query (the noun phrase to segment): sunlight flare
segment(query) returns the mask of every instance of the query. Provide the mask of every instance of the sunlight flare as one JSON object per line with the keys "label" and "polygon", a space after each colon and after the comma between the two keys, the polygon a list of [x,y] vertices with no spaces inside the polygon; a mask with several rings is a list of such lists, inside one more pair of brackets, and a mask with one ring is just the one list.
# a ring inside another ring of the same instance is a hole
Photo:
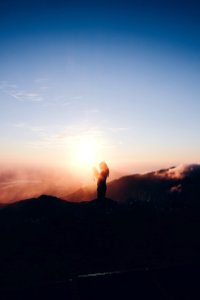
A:
{"label": "sunlight flare", "polygon": [[87,136],[83,136],[79,138],[71,145],[70,165],[73,166],[71,167],[77,171],[86,170],[91,170],[92,166],[94,165],[98,162],[99,156],[99,148],[98,141],[93,137]]}
{"label": "sunlight flare", "polygon": [[91,166],[95,163],[97,152],[97,146],[94,141],[93,141],[90,139],[82,139],[79,143],[77,151],[77,157],[78,163],[82,166]]}

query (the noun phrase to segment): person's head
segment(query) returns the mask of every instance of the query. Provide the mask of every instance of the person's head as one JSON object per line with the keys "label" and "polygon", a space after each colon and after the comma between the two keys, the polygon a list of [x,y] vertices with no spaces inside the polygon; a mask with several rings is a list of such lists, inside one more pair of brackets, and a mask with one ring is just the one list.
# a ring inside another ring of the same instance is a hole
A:
{"label": "person's head", "polygon": [[100,162],[99,166],[101,171],[105,171],[107,174],[108,177],[109,173],[109,169],[107,165],[103,160],[102,162]]}

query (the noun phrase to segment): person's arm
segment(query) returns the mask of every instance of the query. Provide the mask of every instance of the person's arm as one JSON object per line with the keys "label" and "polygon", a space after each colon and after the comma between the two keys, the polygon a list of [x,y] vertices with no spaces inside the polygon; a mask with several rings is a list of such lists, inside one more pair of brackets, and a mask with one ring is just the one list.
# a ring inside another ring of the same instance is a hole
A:
{"label": "person's arm", "polygon": [[99,175],[99,173],[95,167],[93,167],[93,173],[96,179],[98,179]]}

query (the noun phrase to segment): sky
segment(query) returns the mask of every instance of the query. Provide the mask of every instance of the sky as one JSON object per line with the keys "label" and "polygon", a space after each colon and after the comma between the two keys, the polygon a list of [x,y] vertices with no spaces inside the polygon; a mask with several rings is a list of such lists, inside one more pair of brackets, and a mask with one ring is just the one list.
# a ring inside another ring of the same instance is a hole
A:
{"label": "sky", "polygon": [[1,152],[0,165],[37,165],[62,167],[84,173],[102,160],[106,161],[110,167],[117,171],[131,173],[148,171],[156,168],[186,163],[199,163],[200,141],[199,137],[200,125],[199,113],[200,109],[200,4],[196,1],[86,1],[17,1],[0,1],[0,146]]}

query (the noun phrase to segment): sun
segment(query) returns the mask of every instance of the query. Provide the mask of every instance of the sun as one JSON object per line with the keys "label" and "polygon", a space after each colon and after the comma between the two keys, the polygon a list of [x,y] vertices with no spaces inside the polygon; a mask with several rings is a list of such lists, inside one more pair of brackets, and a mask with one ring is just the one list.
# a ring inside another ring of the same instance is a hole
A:
{"label": "sun", "polygon": [[79,144],[78,155],[77,159],[78,159],[79,164],[83,166],[90,166],[94,164],[96,156],[96,148],[94,144],[95,143],[90,140],[81,140]]}
{"label": "sun", "polygon": [[98,160],[99,155],[98,154],[99,145],[95,139],[95,138],[84,136],[83,136],[76,140],[76,142],[72,145],[71,149],[70,162],[73,167],[74,168],[78,170],[85,169],[91,169],[91,167],[95,165]]}

